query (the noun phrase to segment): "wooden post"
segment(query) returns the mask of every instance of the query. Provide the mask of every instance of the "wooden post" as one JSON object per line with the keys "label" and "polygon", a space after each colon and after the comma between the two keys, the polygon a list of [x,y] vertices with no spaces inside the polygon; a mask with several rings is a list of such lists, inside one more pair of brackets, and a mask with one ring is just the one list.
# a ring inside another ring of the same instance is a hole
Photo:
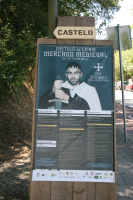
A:
{"label": "wooden post", "polygon": [[51,38],[55,38],[53,34],[53,30],[55,29],[57,24],[58,10],[58,0],[48,0],[48,25],[49,37]]}
{"label": "wooden post", "polygon": [[[31,171],[30,192],[30,200],[116,200],[117,198],[116,182],[114,183],[100,183],[90,182],[92,183],[84,182],[56,182],[32,181],[33,158],[34,141],[35,111],[35,103],[34,101],[33,115],[33,119],[32,140],[32,144],[31,165]],[[114,44],[112,40],[88,40],[84,39],[80,40],[70,39],[72,40],[66,39],[57,39],[59,40],[53,39],[39,39],[37,44],[61,44],[82,45],[109,45],[113,46]],[[68,17],[64,16],[66,17],[58,17],[58,26],[94,26],[94,18],[92,17]],[[114,142],[114,156],[116,161],[116,128],[114,128],[114,135],[115,133]],[[36,86],[35,88],[35,98],[36,96]],[[39,66],[36,66],[36,72],[37,72],[37,67]],[[115,166],[115,173],[116,171],[116,164]],[[35,87],[36,85],[36,80],[35,82]],[[36,73],[36,77],[37,77],[37,73]],[[114,115],[114,119],[115,121],[115,117]],[[114,94],[115,96],[115,91]],[[114,104],[115,106],[115,101]]]}

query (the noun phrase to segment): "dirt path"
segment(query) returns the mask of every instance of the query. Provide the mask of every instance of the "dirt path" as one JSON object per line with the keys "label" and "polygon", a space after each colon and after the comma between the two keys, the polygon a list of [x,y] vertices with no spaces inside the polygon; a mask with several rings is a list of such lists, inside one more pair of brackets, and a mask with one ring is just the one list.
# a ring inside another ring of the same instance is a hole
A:
{"label": "dirt path", "polygon": [[0,105],[0,200],[29,200],[29,190],[30,168],[31,141],[32,125],[32,113],[33,105],[32,107],[33,97],[33,89],[29,86],[25,84],[21,89],[19,96],[19,101],[17,101],[15,97],[12,101],[10,100]]}
{"label": "dirt path", "polygon": [[2,164],[0,168],[0,199],[5,200],[28,200],[29,198],[29,187],[30,169],[30,158],[26,158],[24,159],[14,159],[11,161],[7,161]]}

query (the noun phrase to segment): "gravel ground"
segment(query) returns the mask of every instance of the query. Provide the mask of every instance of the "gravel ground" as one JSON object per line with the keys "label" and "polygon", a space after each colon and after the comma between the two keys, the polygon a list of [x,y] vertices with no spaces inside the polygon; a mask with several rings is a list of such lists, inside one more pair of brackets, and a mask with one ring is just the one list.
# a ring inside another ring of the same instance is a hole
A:
{"label": "gravel ground", "polygon": [[28,200],[29,198],[29,189],[30,171],[30,151],[28,148],[25,152],[21,152],[18,157],[18,158],[10,160],[12,161],[7,161],[1,164],[0,167],[0,199],[3,200]]}
{"label": "gravel ground", "polygon": [[30,85],[25,82],[21,89],[19,94],[19,98],[14,95],[12,98],[7,101],[0,103],[0,200],[29,200],[29,191],[30,169],[31,140],[32,126],[32,119],[33,99],[34,93],[33,89]]}

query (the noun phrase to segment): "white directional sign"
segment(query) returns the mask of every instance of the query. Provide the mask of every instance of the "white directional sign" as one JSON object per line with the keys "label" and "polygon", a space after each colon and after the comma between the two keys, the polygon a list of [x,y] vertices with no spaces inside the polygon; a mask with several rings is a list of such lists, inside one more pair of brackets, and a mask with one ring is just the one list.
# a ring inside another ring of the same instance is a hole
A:
{"label": "white directional sign", "polygon": [[[125,25],[127,26],[120,26],[120,36],[121,48],[122,50],[131,49],[132,47],[131,31],[131,29],[129,25]],[[114,40],[114,48],[115,50],[119,50],[118,35],[118,27],[116,26],[114,27],[107,27],[107,40]]]}
{"label": "white directional sign", "polygon": [[57,39],[96,39],[96,28],[94,27],[76,27],[78,26],[74,27],[70,26],[70,27],[63,26],[59,26],[53,31],[55,32],[53,32]]}

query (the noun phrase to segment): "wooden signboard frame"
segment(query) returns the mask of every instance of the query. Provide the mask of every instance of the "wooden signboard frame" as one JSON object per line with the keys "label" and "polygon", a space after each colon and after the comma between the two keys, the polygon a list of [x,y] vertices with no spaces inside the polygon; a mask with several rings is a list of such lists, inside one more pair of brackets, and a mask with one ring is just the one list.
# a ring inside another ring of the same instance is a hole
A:
{"label": "wooden signboard frame", "polygon": [[[33,107],[33,115],[32,136],[32,141],[31,162],[31,166],[30,171],[31,169],[30,190],[30,200],[85,200],[116,200],[117,198],[117,183],[107,183],[85,182],[62,182],[40,181],[32,181],[33,160],[34,150],[34,140],[35,118],[35,109],[36,101],[37,100],[35,99]],[[36,98],[37,82],[38,59],[38,48],[39,44],[60,44],[81,45],[109,45],[114,47],[114,43],[113,40],[104,40],[82,39],[38,39],[37,44],[36,70],[35,83],[35,98]],[[68,17],[64,16],[66,17],[58,17],[58,26],[93,26],[94,28],[94,18],[92,17]],[[116,162],[116,134],[115,119],[115,115],[114,118],[114,158]],[[115,82],[114,63],[113,65],[113,88],[115,88],[114,86]],[[115,89],[114,91],[114,100],[115,98]],[[115,173],[116,171],[116,163],[115,165]],[[115,107],[114,109],[114,116],[115,114]],[[116,179],[116,172],[115,174],[115,181]],[[114,103],[114,108],[115,106],[115,101]]]}

